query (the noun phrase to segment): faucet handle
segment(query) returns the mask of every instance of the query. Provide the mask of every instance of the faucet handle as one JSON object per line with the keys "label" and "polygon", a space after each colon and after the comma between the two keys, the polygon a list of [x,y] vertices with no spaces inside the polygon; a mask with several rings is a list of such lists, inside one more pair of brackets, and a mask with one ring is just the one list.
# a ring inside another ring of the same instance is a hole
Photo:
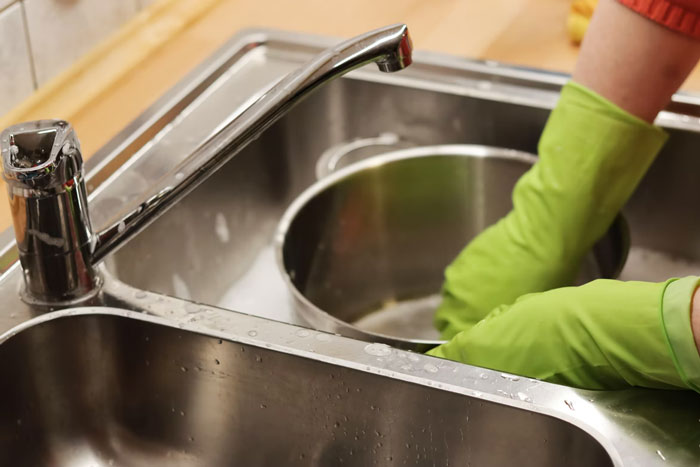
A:
{"label": "faucet handle", "polygon": [[82,172],[83,163],[78,139],[71,125],[64,120],[39,120],[14,125],[0,133],[0,150],[3,162],[3,176],[8,184],[21,190],[29,189],[42,190],[60,188]]}

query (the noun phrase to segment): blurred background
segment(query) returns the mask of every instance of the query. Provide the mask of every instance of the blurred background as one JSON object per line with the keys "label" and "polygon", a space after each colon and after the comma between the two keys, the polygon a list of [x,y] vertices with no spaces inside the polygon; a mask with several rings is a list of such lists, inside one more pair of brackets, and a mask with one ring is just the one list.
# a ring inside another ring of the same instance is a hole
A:
{"label": "blurred background", "polygon": [[[302,0],[288,1],[256,0],[0,0],[0,114],[2,127],[22,121],[40,118],[61,118],[71,121],[82,135],[84,152],[88,157],[194,67],[242,28],[265,27],[340,37],[349,37],[373,28],[396,22],[405,22],[410,27],[416,49],[559,71],[570,72],[574,66],[578,47],[598,0],[491,0],[487,2],[470,0]],[[700,80],[695,73],[686,84],[685,89],[700,90]]]}

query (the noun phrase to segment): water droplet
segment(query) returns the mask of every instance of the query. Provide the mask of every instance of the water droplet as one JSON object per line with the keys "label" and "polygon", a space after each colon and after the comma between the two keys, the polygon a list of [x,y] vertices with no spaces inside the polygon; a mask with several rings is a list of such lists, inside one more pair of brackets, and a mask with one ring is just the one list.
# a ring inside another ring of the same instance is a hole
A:
{"label": "water droplet", "polygon": [[568,400],[564,400],[565,403],[569,409],[573,411],[575,410],[573,402]]}
{"label": "water droplet", "polygon": [[408,359],[411,361],[416,362],[420,361],[420,359],[417,355],[410,353],[409,352]]}
{"label": "water droplet", "polygon": [[256,362],[260,363],[261,361],[262,363],[262,357],[260,356],[256,356]]}
{"label": "water droplet", "polygon": [[399,368],[404,371],[412,371],[413,369],[414,368],[410,365],[408,364],[400,366],[402,367]]}
{"label": "water droplet", "polygon": [[308,330],[304,329],[298,329],[300,330],[296,331],[296,335],[299,337],[307,337],[311,334],[310,333]]}
{"label": "water droplet", "polygon": [[256,332],[258,331],[252,330],[250,331],[248,331],[248,335],[252,337],[256,337],[258,333]]}
{"label": "water droplet", "polygon": [[518,398],[522,401],[528,402],[532,402],[532,400],[527,394],[520,392],[517,393]]}
{"label": "water droplet", "polygon": [[500,376],[505,379],[512,381],[519,381],[520,379],[520,377],[518,376],[505,373],[501,373]]}
{"label": "water droplet", "polygon": [[118,233],[122,233],[125,229],[126,226],[124,221],[123,221],[118,224],[117,229]]}
{"label": "water droplet", "polygon": [[479,376],[480,379],[484,380],[488,379],[488,375],[484,373],[481,373]]}
{"label": "water droplet", "polygon": [[365,346],[364,350],[367,354],[375,356],[382,357],[389,356],[393,350],[387,344],[373,343]]}
{"label": "water droplet", "polygon": [[186,367],[182,366],[181,365],[180,369],[182,372],[186,372],[189,370]]}
{"label": "water droplet", "polygon": [[267,407],[268,406],[264,404],[260,404],[260,408],[262,409],[266,409]]}
{"label": "water droplet", "polygon": [[189,436],[189,438],[188,438],[190,442],[193,442],[194,441],[194,437],[193,436]]}
{"label": "water droplet", "polygon": [[185,175],[181,172],[177,172],[175,175],[175,179],[179,181],[183,179],[184,179]]}
{"label": "water droplet", "polygon": [[22,421],[21,419],[17,419],[17,421],[16,422],[18,426],[21,426],[22,425]]}
{"label": "water droplet", "polygon": [[185,416],[185,412],[181,410],[180,412],[180,416]]}
{"label": "water droplet", "polygon": [[186,313],[195,313],[199,311],[200,311],[200,305],[193,303],[187,303],[184,305],[184,309]]}
{"label": "water droplet", "polygon": [[660,450],[656,450],[657,455],[664,461],[666,461],[666,457],[664,455]]}
{"label": "water droplet", "polygon": [[138,299],[142,299],[147,297],[147,294],[143,291],[138,291],[134,293],[134,297]]}
{"label": "water droplet", "polygon": [[215,361],[216,365],[220,365],[220,361],[219,359],[215,359]]}
{"label": "water droplet", "polygon": [[423,366],[424,370],[431,373],[436,373],[439,371],[438,367],[429,363],[428,363]]}

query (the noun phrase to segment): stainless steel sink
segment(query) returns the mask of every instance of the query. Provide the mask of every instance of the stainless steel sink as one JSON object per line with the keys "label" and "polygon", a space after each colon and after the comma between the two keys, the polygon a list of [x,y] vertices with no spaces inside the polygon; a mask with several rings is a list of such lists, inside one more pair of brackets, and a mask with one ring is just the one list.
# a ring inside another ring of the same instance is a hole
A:
{"label": "stainless steel sink", "polygon": [[[268,466],[391,465],[568,466],[614,465],[609,455],[593,437],[576,426],[553,417],[377,374],[377,363],[305,357],[297,347],[306,340],[325,344],[317,338],[333,339],[367,357],[362,344],[323,334],[304,334],[289,326],[286,348],[265,348],[261,340],[233,341],[156,322],[145,315],[126,317],[122,311],[88,310],[79,315],[62,313],[27,328],[0,345],[0,372],[6,382],[0,390],[0,465],[36,465],[203,466],[226,465]],[[353,369],[362,362],[372,366]],[[277,343],[268,336],[265,344]]]}
{"label": "stainless steel sink", "polygon": [[[277,272],[271,246],[277,222],[291,200],[314,181],[316,160],[332,146],[385,133],[396,133],[401,146],[458,143],[488,144],[533,152],[549,110],[554,104],[565,76],[489,63],[418,53],[411,68],[390,78],[364,69],[334,82],[307,99],[204,183],[104,262],[104,288],[93,303],[119,310],[86,307],[68,312],[25,305],[17,294],[21,276],[10,232],[0,235],[0,372],[0,465],[448,465],[619,465],[624,466],[697,465],[700,458],[700,399],[693,393],[636,390],[609,392],[582,391],[304,329],[292,311],[286,286]],[[153,185],[176,184],[183,178],[177,167],[203,141],[283,75],[334,41],[329,39],[270,31],[248,31],[237,36],[86,163],[92,220],[96,228],[106,227],[150,197]],[[700,99],[680,94],[659,120],[674,136],[625,211],[632,229],[632,261],[624,276],[643,278],[693,270],[700,255],[700,220],[686,214],[684,200],[695,198],[693,148],[700,147]]]}
{"label": "stainless steel sink", "polygon": [[[272,307],[277,309],[272,317],[292,321],[297,319],[291,310],[287,291],[274,263],[272,242],[275,229],[285,209],[298,194],[315,181],[315,167],[319,158],[328,148],[341,143],[386,133],[397,134],[401,145],[452,143],[479,143],[533,151],[549,110],[403,85],[412,77],[410,68],[397,75],[397,82],[374,82],[383,77],[371,72],[358,73],[358,79],[339,79],[320,89],[292,111],[211,178],[107,261],[110,271],[117,277],[137,287],[251,313],[266,315]],[[233,83],[227,82],[208,100],[191,109],[184,122],[195,121],[202,115],[217,111],[225,113],[220,103],[229,100],[229,94],[239,92]],[[181,139],[178,127],[162,134],[162,141],[145,151],[139,164],[149,171],[154,159],[164,150],[158,146],[173,147],[168,138]],[[418,84],[434,86],[431,81]],[[417,62],[412,68],[422,68]]]}
{"label": "stainless steel sink", "polygon": [[[329,148],[358,139],[388,134],[397,135],[397,147],[437,144],[484,144],[536,153],[537,142],[551,106],[555,103],[563,76],[421,54],[413,66],[391,77],[366,69],[330,83],[303,102],[190,195],[106,262],[111,272],[120,279],[141,288],[292,322],[297,320],[290,307],[287,291],[276,269],[272,252],[273,233],[283,211],[301,191],[315,181],[315,163]],[[632,250],[622,279],[657,280],[700,272],[700,216],[688,216],[686,200],[697,197],[693,176],[700,168],[694,155],[700,144],[700,120],[686,113],[700,109],[676,102],[672,107],[687,114],[664,112],[658,120],[673,136],[624,212],[630,225]],[[299,63],[307,56],[299,51],[304,40],[293,47],[272,41],[247,53],[257,58],[256,66],[265,67],[266,73],[254,68],[241,76],[226,74],[209,88],[207,97],[194,102],[133,159],[132,175],[115,180],[120,186],[147,187],[142,174],[162,174],[164,161],[177,148],[184,152],[211,129],[214,121],[226,120],[242,91],[252,93],[250,81],[255,79],[259,89]],[[97,216],[123,200],[106,199],[92,205]]]}

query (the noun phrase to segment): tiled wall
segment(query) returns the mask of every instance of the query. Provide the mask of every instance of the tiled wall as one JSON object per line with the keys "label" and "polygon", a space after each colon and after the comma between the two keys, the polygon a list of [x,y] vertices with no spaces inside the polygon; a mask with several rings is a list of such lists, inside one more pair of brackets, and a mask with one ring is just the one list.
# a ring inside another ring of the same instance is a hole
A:
{"label": "tiled wall", "polygon": [[5,113],[29,96],[34,90],[68,67],[77,59],[116,30],[140,10],[156,0],[0,0],[0,115]]}

